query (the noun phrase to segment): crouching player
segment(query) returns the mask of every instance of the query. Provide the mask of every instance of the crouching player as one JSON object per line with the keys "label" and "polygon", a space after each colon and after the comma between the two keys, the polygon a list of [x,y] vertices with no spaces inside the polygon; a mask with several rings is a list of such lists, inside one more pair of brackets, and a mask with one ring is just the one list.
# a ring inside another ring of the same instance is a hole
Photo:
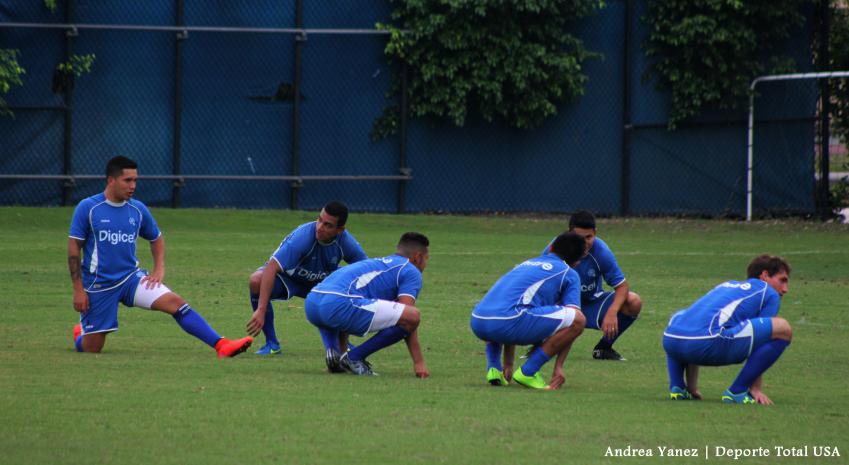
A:
{"label": "crouching player", "polygon": [[405,339],[413,362],[415,375],[423,379],[429,375],[419,344],[417,330],[420,320],[420,311],[414,306],[422,284],[422,274],[429,258],[429,239],[420,233],[408,232],[401,237],[396,249],[396,254],[384,257],[359,261],[335,271],[311,290],[305,301],[305,310],[308,321],[320,329],[335,333],[333,340],[344,339],[344,333],[362,336],[372,332],[376,334],[358,346],[343,354],[328,347],[326,360],[330,372],[336,372],[335,365],[343,370],[356,375],[375,375],[366,359],[370,354]]}
{"label": "crouching player", "polygon": [[[663,345],[666,352],[670,384],[670,398],[674,400],[702,399],[698,387],[698,369],[699,365],[722,366],[746,362],[733,384],[722,395],[723,403],[754,404],[773,404],[761,390],[763,373],[779,358],[792,339],[792,329],[785,319],[777,317],[781,298],[788,290],[790,265],[778,256],[762,255],[755,258],[748,266],[746,281],[727,281],[717,286],[686,309],[679,311],[672,316],[664,333]],[[686,370],[687,382],[683,378]]]}
{"label": "crouching player", "polygon": [[[164,239],[150,212],[143,203],[133,198],[137,180],[137,165],[133,160],[121,156],[110,159],[106,168],[106,186],[104,192],[82,200],[75,209],[71,223],[68,246],[68,264],[73,286],[73,306],[80,314],[80,323],[74,326],[74,343],[78,352],[100,352],[104,345],[107,334],[118,329],[117,311],[119,302],[132,306],[161,311],[171,315],[182,329],[212,347],[220,357],[232,357],[246,350],[252,343],[252,337],[230,340],[219,336],[202,317],[179,296],[163,284],[165,269],[165,250]],[[136,254],[136,243],[138,236],[148,240],[153,258],[153,270],[150,274],[139,269]]]}
{"label": "crouching player", "polygon": [[[583,331],[586,321],[580,309],[580,278],[573,268],[584,254],[585,240],[575,233],[568,232],[556,237],[545,254],[521,263],[499,279],[472,311],[471,328],[475,335],[486,343],[487,365],[487,381],[494,386],[506,385],[511,379],[526,387],[537,389],[559,389],[564,382],[563,365],[573,342]],[[523,366],[512,372],[516,344],[534,346]],[[539,372],[543,364],[557,355],[551,381],[547,384]],[[501,360],[502,344],[504,348],[503,365]]]}

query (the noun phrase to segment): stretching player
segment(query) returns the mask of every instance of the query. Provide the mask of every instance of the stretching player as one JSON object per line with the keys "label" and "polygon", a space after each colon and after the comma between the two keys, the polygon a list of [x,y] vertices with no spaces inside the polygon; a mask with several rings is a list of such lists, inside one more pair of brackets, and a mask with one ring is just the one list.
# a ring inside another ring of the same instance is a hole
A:
{"label": "stretching player", "polygon": [[[512,379],[529,388],[554,390],[561,387],[565,380],[562,367],[574,340],[582,333],[586,321],[580,309],[580,279],[573,268],[584,254],[584,239],[579,235],[567,232],[557,237],[543,255],[521,263],[499,279],[473,310],[471,318],[471,329],[477,337],[486,342],[487,364],[487,381],[494,386],[506,385]],[[534,346],[522,367],[512,372],[516,344]],[[557,355],[551,381],[547,384],[538,370],[554,355]],[[502,345],[504,345],[503,366],[501,359]]]}
{"label": "stretching player", "polygon": [[[727,281],[717,286],[686,309],[679,311],[672,316],[664,333],[663,345],[666,352],[670,383],[670,398],[674,400],[702,399],[698,387],[698,369],[699,365],[722,366],[746,362],[733,384],[722,395],[723,403],[754,404],[773,404],[768,396],[761,391],[763,373],[779,358],[792,339],[792,329],[785,319],[777,317],[781,298],[788,290],[790,265],[780,257],[761,254],[750,263],[747,270],[748,279],[744,281]],[[685,368],[687,376],[686,383],[684,379]]]}
{"label": "stretching player", "polygon": [[410,232],[403,234],[393,255],[358,262],[335,271],[309,293],[305,302],[306,317],[312,324],[326,331],[359,335],[376,332],[376,334],[358,346],[343,354],[329,348],[327,361],[354,375],[374,375],[366,359],[370,354],[405,339],[412,360],[415,376],[426,379],[429,375],[420,347],[417,330],[420,322],[420,313],[415,304],[422,285],[422,274],[429,258],[429,239],[420,233]]}
{"label": "stretching player", "polygon": [[[118,330],[117,310],[119,301],[129,307],[133,306],[161,311],[172,315],[181,328],[215,349],[219,357],[232,357],[246,350],[252,343],[252,337],[230,340],[219,336],[202,317],[179,296],[163,284],[165,272],[165,250],[164,239],[147,207],[141,202],[132,198],[137,182],[137,163],[125,157],[120,156],[110,159],[106,168],[106,187],[104,192],[82,200],[75,209],[70,228],[68,247],[68,264],[73,286],[73,308],[80,313],[80,323],[74,326],[74,344],[78,352],[101,352],[108,333]],[[149,241],[154,263],[152,273],[139,269],[136,254],[136,243],[139,236]]]}
{"label": "stretching player", "polygon": [[[339,267],[340,262],[353,263],[366,259],[366,255],[357,241],[345,228],[348,215],[348,207],[341,202],[331,201],[323,207],[316,221],[302,224],[283,239],[277,249],[267,262],[252,274],[249,281],[250,299],[253,314],[247,325],[247,332],[255,337],[262,329],[267,343],[256,353],[260,355],[276,355],[281,353],[280,344],[274,327],[274,311],[270,300],[288,300],[295,296],[305,298],[311,289]],[[332,349],[346,351],[348,340],[338,341],[333,334],[322,330],[321,335],[326,351]]]}
{"label": "stretching player", "polygon": [[[614,255],[605,242],[596,236],[596,223],[592,212],[581,210],[570,216],[569,230],[583,237],[586,242],[586,254],[575,268],[581,280],[581,309],[587,320],[586,327],[603,331],[603,335],[592,351],[593,359],[621,361],[626,360],[611,346],[626,331],[637,318],[642,308],[642,303],[639,295],[631,291],[623,273],[619,267]],[[602,278],[612,288],[612,292],[603,290]]]}

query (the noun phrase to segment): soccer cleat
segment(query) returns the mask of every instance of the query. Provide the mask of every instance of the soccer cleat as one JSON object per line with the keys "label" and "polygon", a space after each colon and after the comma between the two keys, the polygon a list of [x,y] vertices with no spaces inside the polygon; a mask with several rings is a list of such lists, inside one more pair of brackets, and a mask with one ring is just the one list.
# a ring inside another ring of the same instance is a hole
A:
{"label": "soccer cleat", "polygon": [[266,356],[271,355],[281,355],[282,351],[279,344],[274,344],[269,342],[265,342],[267,343],[261,347],[256,353],[256,355]]}
{"label": "soccer cleat", "polygon": [[595,348],[592,353],[592,357],[597,360],[627,361],[624,357],[612,348],[604,348],[606,349],[599,348]]}
{"label": "soccer cleat", "polygon": [[692,400],[692,397],[688,391],[677,386],[673,386],[669,392],[669,396],[670,400]]}
{"label": "soccer cleat", "polygon": [[76,343],[76,339],[81,335],[82,331],[81,325],[82,324],[78,323],[74,325],[73,330],[73,336],[72,340],[75,344]]}
{"label": "soccer cleat", "polygon": [[738,394],[733,394],[730,390],[726,390],[723,394],[721,399],[723,403],[730,404],[756,404],[757,402],[750,394],[748,391]]}
{"label": "soccer cleat", "polygon": [[514,373],[512,378],[519,384],[529,388],[536,389],[547,389],[548,387],[547,383],[544,380],[539,372],[536,373],[532,376],[526,376],[519,367]]}
{"label": "soccer cleat", "polygon": [[247,350],[253,342],[253,338],[249,336],[240,339],[232,340],[226,338],[222,338],[216,343],[215,348],[219,358],[233,357]]}
{"label": "soccer cleat", "polygon": [[505,386],[509,384],[509,383],[504,376],[502,371],[496,368],[492,367],[488,369],[486,377],[488,383],[494,386]]}
{"label": "soccer cleat", "polygon": [[340,364],[341,355],[338,350],[336,350],[331,348],[326,350],[326,364],[328,372],[333,373],[344,373],[345,371]]}
{"label": "soccer cleat", "polygon": [[351,360],[348,353],[340,355],[339,364],[343,370],[354,375],[367,376],[372,376],[377,375],[372,369],[369,363],[364,360]]}

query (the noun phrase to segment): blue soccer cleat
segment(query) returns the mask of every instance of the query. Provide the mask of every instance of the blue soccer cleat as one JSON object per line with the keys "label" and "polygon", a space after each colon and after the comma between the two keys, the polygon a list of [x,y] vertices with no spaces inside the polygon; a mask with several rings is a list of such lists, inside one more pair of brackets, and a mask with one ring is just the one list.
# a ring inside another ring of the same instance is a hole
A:
{"label": "blue soccer cleat", "polygon": [[268,342],[260,348],[255,354],[262,356],[277,355],[281,355],[282,353],[279,343],[276,344]]}
{"label": "blue soccer cleat", "polygon": [[669,392],[669,396],[670,400],[692,400],[692,397],[688,391],[684,389],[677,386],[673,386]]}
{"label": "blue soccer cleat", "polygon": [[721,399],[723,403],[730,404],[756,404],[757,402],[750,394],[747,390],[742,393],[738,394],[733,394],[730,390],[726,390],[723,394]]}

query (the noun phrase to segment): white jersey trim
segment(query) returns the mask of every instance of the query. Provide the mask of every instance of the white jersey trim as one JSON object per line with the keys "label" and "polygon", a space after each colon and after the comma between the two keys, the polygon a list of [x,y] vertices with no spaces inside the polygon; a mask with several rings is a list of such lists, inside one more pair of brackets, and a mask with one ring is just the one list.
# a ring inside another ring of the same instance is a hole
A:
{"label": "white jersey trim", "polygon": [[313,289],[311,292],[313,293],[331,295],[335,295],[348,298],[366,298],[365,296],[359,295],[355,295],[347,294],[331,291],[326,291]]}

